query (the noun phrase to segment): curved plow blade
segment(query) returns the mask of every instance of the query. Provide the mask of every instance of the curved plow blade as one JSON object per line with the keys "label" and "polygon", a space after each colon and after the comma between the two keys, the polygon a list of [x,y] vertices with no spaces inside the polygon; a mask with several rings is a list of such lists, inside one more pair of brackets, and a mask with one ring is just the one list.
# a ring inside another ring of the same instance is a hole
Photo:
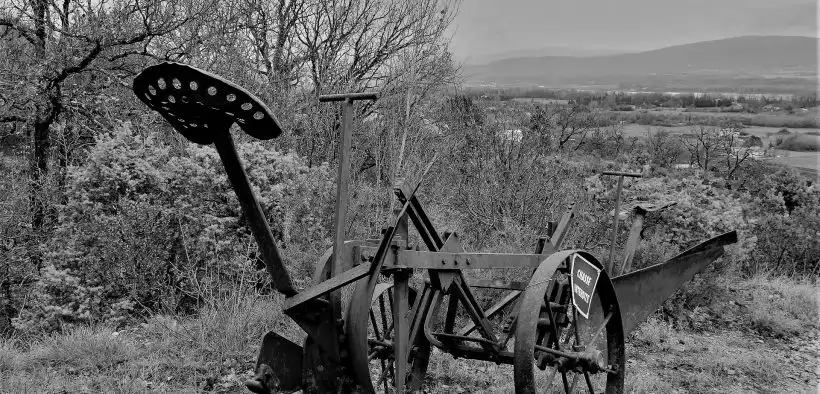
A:
{"label": "curved plow blade", "polygon": [[303,356],[303,347],[274,332],[270,331],[265,335],[257,363],[256,376],[252,379],[245,382],[248,389],[256,393],[263,394],[274,392],[288,392],[298,390],[302,384]]}
{"label": "curved plow blade", "polygon": [[629,334],[633,329],[661,306],[663,302],[671,296],[688,281],[723,254],[723,247],[737,242],[737,234],[734,230],[708,240],[676,256],[664,263],[659,264],[616,277],[612,279],[621,311],[625,336]]}

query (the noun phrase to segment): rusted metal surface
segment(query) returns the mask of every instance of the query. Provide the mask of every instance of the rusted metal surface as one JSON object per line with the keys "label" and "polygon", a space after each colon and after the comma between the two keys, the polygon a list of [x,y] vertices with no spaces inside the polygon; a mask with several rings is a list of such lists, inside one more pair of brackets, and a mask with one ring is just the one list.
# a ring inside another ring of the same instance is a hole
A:
{"label": "rusted metal surface", "polygon": [[394,388],[397,393],[404,393],[406,388],[405,385],[408,373],[408,363],[403,360],[408,360],[409,348],[409,341],[408,308],[409,278],[411,274],[409,270],[397,270],[392,273],[394,283],[393,290],[394,307],[393,310],[394,334],[394,360],[400,360],[395,363]]}
{"label": "rusted metal surface", "polygon": [[632,209],[635,215],[629,234],[624,251],[624,259],[620,267],[617,271],[613,270],[613,275],[622,275],[631,271],[631,264],[642,236],[644,220],[647,214],[664,210],[676,204],[673,200],[660,205],[650,204],[636,204]]}
{"label": "rusted metal surface", "polygon": [[509,290],[522,290],[526,287],[526,282],[519,281],[515,281],[497,280],[488,279],[486,280],[470,280],[468,284],[470,287],[477,288],[487,288]]}
{"label": "rusted metal surface", "polygon": [[553,248],[550,251],[546,246],[539,254],[551,254],[560,248],[568,233],[575,219],[576,206],[573,202],[567,206],[566,212],[562,216],[560,222],[558,223],[551,236],[549,245]]}
{"label": "rusted metal surface", "polygon": [[[395,254],[386,259],[385,266],[405,267],[411,268],[449,270],[468,269],[504,269],[527,268],[536,269],[544,255],[538,254],[490,253],[460,252],[437,252],[406,250],[398,250]],[[361,247],[366,254],[374,249],[371,247]]]}
{"label": "rusted metal surface", "polygon": [[302,385],[303,353],[303,347],[276,333],[271,331],[265,335],[257,361],[256,370],[258,374],[245,385],[252,391],[261,394],[266,394],[272,391],[286,391],[299,389]]}
{"label": "rusted metal surface", "polygon": [[643,176],[641,173],[620,172],[618,171],[604,171],[603,170],[602,175],[614,176],[625,177],[630,177],[639,178]]}
{"label": "rusted metal surface", "polygon": [[[339,163],[337,175],[337,188],[335,209],[333,246],[334,256],[338,255],[339,249],[345,240],[345,234],[347,213],[349,196],[348,189],[348,184],[350,161],[350,151],[352,135],[352,119],[353,105],[350,100],[345,100],[343,107],[343,116],[339,147],[338,151]],[[334,257],[334,261],[331,272],[331,276],[341,272],[338,258]]]}
{"label": "rusted metal surface", "polygon": [[642,322],[683,285],[700,272],[712,262],[723,254],[723,247],[737,242],[737,234],[734,230],[708,240],[674,257],[666,262],[655,265],[624,275],[613,278],[613,282],[621,308],[623,318],[624,332],[628,335],[638,324]]}
{"label": "rusted metal surface", "polygon": [[617,243],[619,216],[621,200],[621,195],[624,177],[640,177],[643,175],[635,173],[604,171],[602,175],[618,176],[614,205],[613,222],[613,227],[607,263],[607,271],[612,272],[615,265],[614,254],[614,250]]}
{"label": "rusted metal surface", "polygon": [[340,288],[370,275],[371,267],[364,264],[353,268],[322,282],[317,285],[297,294],[293,297],[286,299],[283,306],[286,312],[302,306],[306,303],[322,295]]}
{"label": "rusted metal surface", "polygon": [[463,277],[457,277],[455,285],[451,287],[456,293],[463,307],[472,321],[475,325],[478,332],[487,342],[479,342],[487,351],[494,352],[500,351],[500,347],[493,328],[483,311],[475,299],[473,294],[463,282]]}
{"label": "rusted metal surface", "polygon": [[[541,318],[542,305],[554,274],[558,267],[571,253],[560,252],[551,255],[537,268],[531,279],[531,283],[525,291],[522,298],[517,319],[517,326],[515,334],[514,363],[514,375],[516,391],[522,393],[535,393],[535,378],[533,366],[535,355],[536,345],[542,340],[545,335],[538,332],[538,323]],[[553,320],[550,314],[550,323]],[[551,329],[556,328],[550,324]]]}
{"label": "rusted metal surface", "polygon": [[358,322],[368,322],[370,311],[370,304],[360,301],[371,299],[381,275],[380,271],[391,239],[395,233],[395,226],[391,226],[386,233],[379,250],[371,265],[371,270],[356,286],[353,293],[352,300],[359,300],[351,303],[347,309],[347,317],[348,327],[346,334],[349,362],[357,367],[353,368],[354,380],[358,382],[367,382],[370,378],[369,373],[364,376],[364,370],[358,366],[368,366],[367,352],[361,350],[368,349],[367,325]]}
{"label": "rusted metal surface", "polygon": [[150,108],[160,113],[173,127],[190,141],[200,144],[208,144],[213,142],[214,133],[225,132],[231,124],[236,123],[247,133],[255,138],[265,140],[279,136],[282,131],[279,121],[266,105],[245,89],[218,76],[188,65],[170,62],[167,62],[144,69],[134,80],[133,89],[138,98]]}
{"label": "rusted metal surface", "polygon": [[637,212],[631,226],[624,251],[624,260],[620,267],[616,266],[613,271],[613,275],[622,274],[626,273],[630,271],[632,262],[639,243],[641,239],[641,232],[643,228],[645,213]]}
{"label": "rusted metal surface", "polygon": [[256,138],[271,139],[282,133],[279,124],[268,108],[253,95],[241,88],[212,74],[185,65],[174,63],[164,63],[146,69],[135,78],[133,88],[138,97],[172,124],[177,131],[193,142],[203,144],[214,143],[261,252],[275,288],[287,296],[293,296],[296,291],[282,261],[269,227],[236,151],[229,129],[233,122],[239,123],[243,130]]}
{"label": "rusted metal surface", "polygon": [[318,99],[320,103],[321,102],[330,102],[350,100],[378,100],[378,93],[374,92],[364,92],[362,93],[348,93],[334,94],[320,95]]}
{"label": "rusted metal surface", "polygon": [[[382,387],[389,393],[389,388],[394,386],[393,374],[398,373],[394,355],[395,339],[399,336],[396,332],[395,316],[398,299],[395,293],[394,283],[385,282],[377,284],[370,300],[351,300],[351,302],[361,302],[370,304],[369,319],[364,321],[347,321],[347,333],[365,329],[368,333],[368,346],[364,348],[351,348],[352,360],[359,359],[358,353],[362,352],[367,363],[350,362],[349,366],[357,376],[371,377],[363,381],[357,381],[359,390],[365,392],[372,392]],[[424,344],[410,339],[414,337],[410,331],[406,343],[415,345],[412,353],[405,352],[407,361],[405,375],[407,379],[404,384],[411,391],[420,388],[420,384],[425,374],[429,360],[429,344],[425,349],[420,347]],[[418,304],[424,302],[424,296],[419,297],[413,288],[409,287],[403,292],[409,304],[414,304],[414,310],[418,308]],[[413,326],[410,322],[405,322],[404,327],[409,328]],[[378,371],[377,375],[371,376],[372,371]]]}
{"label": "rusted metal surface", "polygon": [[[338,151],[339,163],[337,174],[337,188],[335,209],[333,251],[338,256],[339,249],[345,240],[345,232],[347,224],[347,214],[349,198],[349,183],[350,159],[353,128],[352,124],[353,120],[354,100],[376,100],[376,94],[340,94],[338,95],[327,95],[318,97],[320,102],[343,101],[342,122]],[[338,260],[335,258],[331,276],[341,272]]]}
{"label": "rusted metal surface", "polygon": [[[506,307],[517,301],[520,295],[520,291],[515,291],[509,293],[503,297],[493,305],[484,312],[487,318],[491,318],[501,311]],[[470,322],[458,332],[458,335],[467,335],[471,333],[475,328],[475,323]],[[521,291],[526,287],[522,286]]]}
{"label": "rusted metal surface", "polygon": [[[625,358],[623,334],[616,295],[606,273],[602,271],[595,288],[593,298],[595,306],[590,312],[589,319],[575,317],[570,321],[552,312],[554,308],[545,308],[546,301],[566,305],[568,288],[558,286],[568,273],[567,260],[576,254],[603,268],[592,256],[584,252],[570,250],[556,253],[547,257],[532,276],[531,283],[522,295],[515,334],[514,369],[516,393],[533,393],[544,390],[550,391],[552,387],[536,386],[535,367],[552,369],[551,377],[546,383],[551,385],[556,375],[560,373],[561,388],[566,392],[575,392],[574,387],[581,376],[587,384],[590,392],[618,393],[623,391]],[[590,375],[604,372],[607,377],[595,387]]]}
{"label": "rusted metal surface", "polygon": [[[286,312],[295,310],[306,303],[324,294],[338,289],[365,277],[371,277],[375,274],[379,274],[385,260],[388,255],[393,256],[387,252],[391,245],[391,241],[395,233],[395,226],[390,226],[387,231],[379,246],[376,250],[371,264],[362,264],[324,281],[296,295],[285,300],[284,304],[284,308]],[[403,216],[410,204],[405,204],[401,212]]]}
{"label": "rusted metal surface", "polygon": [[275,288],[286,296],[293,296],[296,292],[289,274],[282,260],[271,231],[260,205],[252,189],[246,173],[238,157],[232,138],[227,129],[213,135],[213,142],[225,168],[226,173],[236,194],[257,243],[259,247]]}
{"label": "rusted metal surface", "polygon": [[[439,235],[416,195],[422,180],[414,185],[399,182],[393,190],[401,205],[391,227],[386,228],[380,239],[345,241],[353,100],[376,100],[377,93],[350,93],[319,96],[319,102],[344,101],[334,224],[333,246],[317,261],[311,287],[301,292],[296,291],[277,249],[268,224],[237,155],[229,129],[234,122],[253,138],[271,139],[283,132],[276,118],[264,104],[247,91],[219,77],[185,65],[166,63],[146,69],[134,80],[134,90],[138,97],[193,143],[215,145],[263,257],[275,288],[287,296],[283,309],[308,335],[302,347],[274,332],[266,335],[258,358],[256,376],[247,383],[249,390],[261,393],[301,389],[306,392],[372,392],[383,386],[387,393],[421,390],[432,346],[459,357],[514,364],[517,393],[535,392],[534,366],[559,374],[564,392],[574,392],[578,383],[590,392],[619,393],[623,391],[625,358],[623,338],[688,280],[723,253],[723,247],[738,240],[734,231],[711,239],[663,263],[611,279],[623,177],[641,177],[633,173],[603,172],[618,177],[612,238],[607,270],[592,256],[582,251],[560,251],[575,218],[575,205],[570,205],[559,222],[550,222],[547,236],[539,238],[535,254],[465,253],[456,233]],[[486,280],[467,282],[462,269],[502,269],[525,268],[534,270],[529,282]],[[636,216],[625,249],[621,271],[627,272],[641,237],[644,215],[667,206],[635,205]],[[511,290],[485,311],[481,308],[471,288],[487,288]],[[408,243],[410,222],[427,250],[414,250]],[[429,275],[419,291],[409,286],[415,269]],[[505,310],[512,311],[499,332],[489,319]],[[383,375],[393,379],[371,380],[371,362],[381,363]],[[433,329],[446,296],[448,303],[442,331]],[[341,288],[355,283],[354,293],[346,305],[341,305]],[[469,319],[465,324],[455,317],[462,310]],[[506,350],[506,344],[515,337],[514,353]],[[392,276],[393,283],[383,283],[383,276]],[[422,179],[436,159],[426,166]],[[587,268],[575,264],[582,260]]]}

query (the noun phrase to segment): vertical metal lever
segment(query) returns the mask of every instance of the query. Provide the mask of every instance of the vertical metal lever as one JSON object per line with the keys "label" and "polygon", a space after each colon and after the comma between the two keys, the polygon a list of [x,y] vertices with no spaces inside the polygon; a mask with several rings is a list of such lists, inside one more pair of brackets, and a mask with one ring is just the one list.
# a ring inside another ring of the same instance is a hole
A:
{"label": "vertical metal lever", "polygon": [[331,277],[338,274],[341,270],[340,264],[339,251],[344,242],[345,234],[345,228],[349,196],[348,185],[352,131],[353,109],[353,101],[360,100],[376,100],[378,97],[377,93],[345,93],[341,94],[319,95],[319,102],[327,102],[344,101],[343,106],[342,131],[339,147],[339,166],[337,174],[337,184],[336,205],[334,223],[335,232],[333,240],[333,260],[331,268]]}
{"label": "vertical metal lever", "polygon": [[642,177],[642,174],[638,173],[617,172],[609,171],[604,171],[602,175],[618,176],[618,180],[616,192],[614,212],[612,238],[607,263],[607,271],[613,274],[614,264],[614,259],[613,257],[615,245],[617,242],[619,215],[621,200],[621,194],[624,176],[638,178]]}

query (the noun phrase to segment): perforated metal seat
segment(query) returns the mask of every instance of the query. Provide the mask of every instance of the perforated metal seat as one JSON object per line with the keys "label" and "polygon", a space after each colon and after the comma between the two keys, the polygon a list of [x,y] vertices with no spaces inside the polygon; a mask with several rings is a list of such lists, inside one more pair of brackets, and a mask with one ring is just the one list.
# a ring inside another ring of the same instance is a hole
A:
{"label": "perforated metal seat", "polygon": [[209,144],[213,142],[213,133],[227,130],[233,123],[237,123],[246,133],[258,139],[267,140],[279,136],[282,131],[279,121],[265,104],[248,91],[211,73],[183,64],[166,62],[145,69],[134,80],[133,89],[138,97],[152,109],[158,112],[178,131],[191,142],[202,144]]}

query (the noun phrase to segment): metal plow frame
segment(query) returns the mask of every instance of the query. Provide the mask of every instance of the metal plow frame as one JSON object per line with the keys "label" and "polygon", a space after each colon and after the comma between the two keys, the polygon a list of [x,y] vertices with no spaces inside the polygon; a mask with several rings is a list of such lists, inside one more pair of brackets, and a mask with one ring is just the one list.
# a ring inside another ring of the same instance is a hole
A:
{"label": "metal plow frame", "polygon": [[[303,391],[310,392],[404,392],[421,390],[432,346],[459,357],[514,365],[516,393],[534,392],[561,377],[557,390],[619,393],[623,391],[625,372],[624,337],[688,280],[723,254],[723,247],[738,240],[734,232],[715,237],[663,263],[610,279],[607,268],[592,255],[581,250],[561,250],[562,243],[572,226],[576,207],[569,206],[559,222],[550,222],[547,236],[540,238],[533,254],[483,253],[465,252],[456,234],[438,234],[415,194],[419,186],[400,183],[393,188],[401,207],[380,239],[352,241],[343,239],[348,196],[347,184],[354,100],[376,100],[377,94],[362,93],[319,96],[321,102],[343,101],[334,241],[333,246],[317,263],[312,286],[300,291],[294,287],[235,148],[229,129],[234,122],[253,138],[270,139],[282,133],[277,119],[256,97],[236,85],[196,68],[176,63],[165,63],[145,69],[134,81],[134,91],[143,102],[166,118],[181,134],[194,143],[215,145],[260,250],[275,289],[285,295],[284,310],[308,335],[301,346],[271,331],[263,338],[255,377],[247,382],[247,388],[258,393]],[[464,269],[516,269],[533,271],[529,282],[465,279]],[[487,309],[481,308],[472,288],[506,289],[507,293]],[[628,267],[638,243],[641,224],[632,228],[623,266]],[[410,223],[427,250],[408,245]],[[343,303],[340,290],[347,285],[355,286],[351,299]],[[640,220],[655,208],[636,208]],[[424,274],[420,285],[410,279],[417,273]],[[457,327],[459,314],[467,321]]]}

